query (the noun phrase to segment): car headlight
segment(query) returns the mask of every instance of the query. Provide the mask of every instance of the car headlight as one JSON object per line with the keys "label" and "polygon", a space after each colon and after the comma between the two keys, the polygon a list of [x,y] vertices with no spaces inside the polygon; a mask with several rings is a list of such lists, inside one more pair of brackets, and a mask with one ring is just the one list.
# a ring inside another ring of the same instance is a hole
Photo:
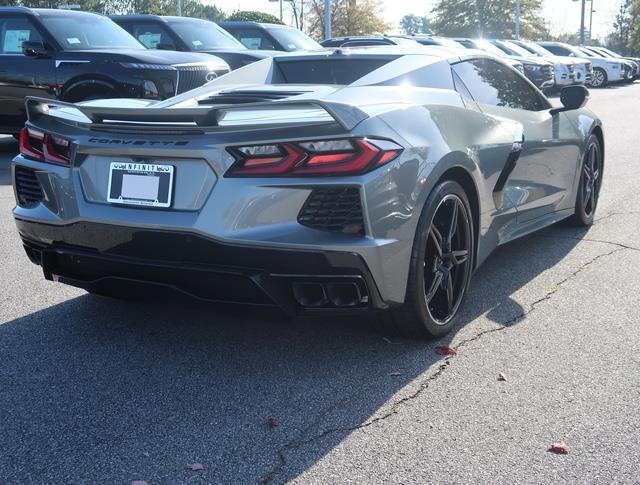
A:
{"label": "car headlight", "polygon": [[542,66],[538,65],[530,64],[524,64],[524,68],[526,71],[533,72],[538,72],[542,70]]}
{"label": "car headlight", "polygon": [[126,68],[136,69],[159,70],[176,70],[174,66],[169,65],[155,64],[143,63],[139,63],[121,62],[120,65]]}

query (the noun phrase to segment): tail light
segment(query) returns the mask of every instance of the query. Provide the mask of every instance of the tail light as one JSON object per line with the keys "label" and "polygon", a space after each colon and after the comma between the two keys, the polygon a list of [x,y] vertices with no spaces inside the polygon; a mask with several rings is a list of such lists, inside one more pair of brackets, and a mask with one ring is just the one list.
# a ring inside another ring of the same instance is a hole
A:
{"label": "tail light", "polygon": [[71,165],[70,154],[70,141],[66,139],[50,134],[39,131],[25,126],[20,132],[19,142],[20,152],[23,156],[40,161],[63,165]]}
{"label": "tail light", "polygon": [[242,176],[324,176],[362,174],[390,162],[402,152],[402,147],[391,141],[374,139],[356,138],[352,139],[319,140],[315,141],[274,143],[261,145],[230,147],[228,150],[236,161],[226,174],[227,177]]}

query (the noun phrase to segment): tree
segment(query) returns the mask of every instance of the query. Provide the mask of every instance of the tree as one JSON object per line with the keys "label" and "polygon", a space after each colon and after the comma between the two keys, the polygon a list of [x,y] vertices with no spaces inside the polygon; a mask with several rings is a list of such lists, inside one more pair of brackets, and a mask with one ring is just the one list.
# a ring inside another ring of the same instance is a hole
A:
{"label": "tree", "polygon": [[[383,33],[389,29],[389,25],[378,13],[381,8],[378,0],[365,0],[358,2],[354,0],[333,0],[331,13],[332,23],[332,36],[336,37],[379,33]],[[307,22],[310,35],[318,40],[324,39],[324,0],[310,0],[310,10]]]}
{"label": "tree", "polygon": [[270,14],[257,11],[236,11],[228,17],[228,20],[237,21],[250,21],[266,23],[279,24],[283,24],[283,22],[278,18]]}
{"label": "tree", "polygon": [[[512,38],[515,34],[515,22],[516,0],[438,0],[432,11],[434,18],[431,29],[442,35],[466,37],[487,37]],[[520,31],[522,37],[533,39],[549,38],[549,31],[544,19],[542,9],[543,0],[521,0],[521,18]]]}
{"label": "tree", "polygon": [[199,0],[188,0],[183,2],[182,13],[184,16],[200,18],[216,22],[224,20],[226,17],[225,13],[214,5],[204,4]]}
{"label": "tree", "polygon": [[409,35],[417,33],[430,33],[429,24],[430,24],[429,20],[427,16],[420,16],[412,14],[406,14],[400,21],[400,27],[405,34]]}

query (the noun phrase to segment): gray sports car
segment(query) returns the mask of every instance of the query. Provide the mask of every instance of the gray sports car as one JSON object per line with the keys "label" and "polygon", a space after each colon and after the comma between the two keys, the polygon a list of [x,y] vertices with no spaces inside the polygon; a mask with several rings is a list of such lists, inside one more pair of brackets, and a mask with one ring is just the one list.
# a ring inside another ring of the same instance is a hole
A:
{"label": "gray sports car", "polygon": [[578,86],[565,89],[557,108],[519,72],[483,53],[469,50],[383,47],[333,50],[269,58],[230,73],[202,87],[165,101],[111,100],[72,104],[33,98],[27,101],[29,120],[21,134],[20,153],[13,162],[16,224],[30,260],[42,266],[46,279],[70,284],[94,293],[118,297],[183,295],[206,301],[278,308],[290,316],[303,311],[379,311],[382,320],[401,334],[416,337],[438,337],[452,328],[473,272],[497,246],[569,217],[580,225],[592,224],[602,179],[605,143],[600,120],[584,106],[589,92]]}

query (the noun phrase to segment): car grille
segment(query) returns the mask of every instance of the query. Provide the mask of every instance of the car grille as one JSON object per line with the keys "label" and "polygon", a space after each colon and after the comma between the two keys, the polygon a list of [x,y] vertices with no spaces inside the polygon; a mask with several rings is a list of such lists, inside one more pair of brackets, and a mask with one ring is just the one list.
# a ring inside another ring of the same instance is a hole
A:
{"label": "car grille", "polygon": [[196,64],[192,65],[178,65],[174,66],[178,72],[178,77],[176,94],[179,94],[201,86],[207,82],[207,75],[210,74],[218,75],[213,71],[212,71],[210,66],[205,64],[200,65]]}
{"label": "car grille", "polygon": [[314,189],[307,199],[298,216],[298,222],[303,225],[324,231],[339,232],[350,234],[364,234],[364,223],[359,189],[355,187],[329,187]]}
{"label": "car grille", "polygon": [[15,185],[16,193],[19,205],[25,207],[31,207],[43,200],[44,196],[41,186],[34,171],[25,167],[20,166],[16,166],[15,171]]}

